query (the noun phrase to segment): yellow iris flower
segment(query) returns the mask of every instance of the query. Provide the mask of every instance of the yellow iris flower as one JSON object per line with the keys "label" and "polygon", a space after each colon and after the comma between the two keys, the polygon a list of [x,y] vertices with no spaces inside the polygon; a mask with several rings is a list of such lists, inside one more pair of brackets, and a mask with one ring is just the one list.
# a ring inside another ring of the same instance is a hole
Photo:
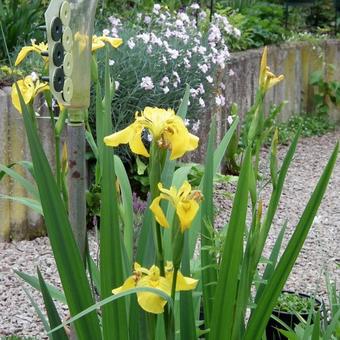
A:
{"label": "yellow iris flower", "polygon": [[136,112],[135,117],[135,122],[122,130],[104,138],[104,143],[108,146],[115,147],[121,144],[129,144],[131,151],[137,154],[149,157],[149,154],[142,141],[141,136],[144,128],[148,129],[154,139],[159,147],[165,149],[171,149],[170,159],[172,160],[183,156],[187,151],[191,151],[197,148],[198,144],[199,138],[189,133],[181,117],[177,116],[173,110],[169,109],[168,110],[150,107],[146,107],[143,112]]}
{"label": "yellow iris flower", "polygon": [[[21,80],[17,81],[17,84],[23,97],[24,102],[27,104],[33,101],[33,100],[37,94],[43,91],[49,90],[49,87],[48,83],[40,82],[39,79],[33,79],[31,75],[30,75]],[[21,113],[22,113],[19,97],[19,96],[16,85],[14,83],[12,86],[11,96],[12,102],[15,108]]]}
{"label": "yellow iris flower", "polygon": [[[41,54],[41,52],[45,52],[48,50],[48,46],[47,43],[42,42],[36,45],[34,41],[32,41],[32,45],[30,46],[26,46],[21,49],[17,57],[15,62],[15,66],[19,65],[27,56],[30,52],[35,52],[39,54]],[[48,59],[47,57],[43,57],[43,58],[46,62]]]}
{"label": "yellow iris flower", "polygon": [[[20,51],[17,57],[15,62],[15,66],[19,65],[27,56],[31,52],[35,52],[39,54],[42,52],[48,52],[48,44],[43,42],[36,44],[33,40],[31,46],[24,46]],[[121,38],[114,38],[105,36],[99,37],[93,34],[92,39],[92,52],[105,46],[105,43],[109,43],[113,48],[118,48],[123,42]],[[87,35],[80,35],[78,31],[75,36],[75,38],[81,41],[80,46],[86,46],[87,40],[86,41]],[[45,56],[43,58],[46,62],[49,58]]]}
{"label": "yellow iris flower", "polygon": [[104,36],[98,37],[95,35],[93,35],[92,40],[92,52],[96,51],[96,50],[101,48],[105,46],[105,43],[109,43],[113,48],[117,48],[122,45],[123,41],[121,38],[116,38]]}
{"label": "yellow iris flower", "polygon": [[[170,261],[166,268],[167,273],[165,277],[161,276],[159,268],[154,265],[147,269],[142,267],[137,263],[134,264],[134,274],[126,279],[122,286],[112,290],[114,295],[136,287],[148,287],[158,289],[170,296],[172,283],[172,264]],[[159,314],[164,312],[164,306],[166,305],[167,301],[157,294],[149,292],[137,292],[137,300],[142,309],[150,313]],[[198,280],[183,276],[179,271],[177,277],[176,291],[192,290],[196,288]]]}
{"label": "yellow iris flower", "polygon": [[284,75],[276,76],[271,72],[270,73],[270,69],[267,65],[267,55],[268,51],[267,47],[265,47],[262,55],[260,67],[259,84],[262,93],[264,93],[269,89],[284,79]]}
{"label": "yellow iris flower", "polygon": [[154,215],[156,220],[161,226],[165,227],[169,227],[168,223],[160,205],[160,201],[163,199],[168,200],[173,205],[175,209],[180,222],[181,231],[183,232],[190,227],[199,209],[199,205],[198,202],[202,199],[202,195],[200,191],[195,190],[191,190],[191,186],[188,181],[185,181],[179,190],[172,186],[168,189],[164,189],[161,183],[157,184],[161,193],[158,197],[155,198],[150,206],[150,208]]}

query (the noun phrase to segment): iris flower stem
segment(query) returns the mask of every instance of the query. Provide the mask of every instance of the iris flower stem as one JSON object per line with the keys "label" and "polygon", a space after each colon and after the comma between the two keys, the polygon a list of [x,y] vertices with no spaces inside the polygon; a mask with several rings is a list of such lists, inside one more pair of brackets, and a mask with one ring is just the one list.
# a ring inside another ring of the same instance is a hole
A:
{"label": "iris flower stem", "polygon": [[177,278],[177,274],[179,269],[178,267],[174,267],[173,277],[172,284],[171,292],[171,296],[173,300],[173,304],[175,304],[175,298],[176,288]]}
{"label": "iris flower stem", "polygon": [[[154,140],[151,145],[150,166],[149,179],[150,185],[151,201],[159,195],[158,182],[159,184],[161,176],[162,168],[162,150],[159,149]],[[157,261],[159,265],[160,271],[161,276],[165,276],[164,265],[164,255],[162,241],[162,236],[160,226],[156,221],[154,224],[154,238],[156,253]]]}

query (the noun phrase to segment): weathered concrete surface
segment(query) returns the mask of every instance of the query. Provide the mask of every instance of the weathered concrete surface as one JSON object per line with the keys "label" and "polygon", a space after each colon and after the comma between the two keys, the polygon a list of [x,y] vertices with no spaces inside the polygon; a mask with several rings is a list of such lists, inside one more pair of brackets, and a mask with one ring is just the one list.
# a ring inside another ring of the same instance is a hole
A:
{"label": "weathered concrete surface", "polygon": [[[24,160],[31,160],[28,143],[21,115],[12,105],[10,96],[11,88],[7,87],[0,90],[0,164],[6,165]],[[35,212],[16,202],[4,199],[0,199],[0,241],[31,239],[45,234],[45,230],[43,220],[41,216]],[[44,110],[39,110],[42,117],[38,119],[39,132],[44,149],[51,164],[54,164],[54,152],[53,131],[49,117],[44,117]],[[0,193],[6,195],[28,197],[27,193],[21,185],[7,176],[0,181]],[[28,172],[19,166],[14,166],[13,169],[25,177],[33,180]]]}
{"label": "weathered concrete surface", "polygon": [[[308,42],[289,43],[276,46],[269,46],[268,53],[268,64],[275,75],[284,74],[285,80],[268,91],[265,103],[266,113],[272,104],[278,104],[284,101],[288,101],[278,118],[282,121],[287,121],[292,114],[296,114],[312,112],[313,108],[313,98],[314,92],[313,88],[309,83],[311,73],[323,68],[326,79],[340,81],[340,40],[327,40],[314,45]],[[258,86],[259,68],[263,48],[231,54],[229,65],[218,76],[225,85],[224,95],[226,99],[226,105],[222,108],[210,106],[207,110],[202,122],[200,132],[200,149],[193,158],[198,161],[203,162],[211,117],[215,115],[217,120],[217,140],[221,141],[227,129],[227,120],[232,103],[237,103],[241,119],[253,104]],[[330,116],[334,121],[340,121],[340,109],[331,105]],[[326,64],[334,64],[334,72],[327,71]],[[230,69],[234,75],[230,76]],[[215,83],[220,84],[219,80]]]}

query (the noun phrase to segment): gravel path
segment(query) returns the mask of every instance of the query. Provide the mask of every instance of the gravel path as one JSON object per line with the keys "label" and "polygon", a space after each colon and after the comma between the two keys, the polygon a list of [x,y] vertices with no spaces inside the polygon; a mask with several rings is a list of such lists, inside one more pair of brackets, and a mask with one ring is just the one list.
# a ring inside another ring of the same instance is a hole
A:
{"label": "gravel path", "polygon": [[[43,237],[32,241],[13,242],[9,244],[0,243],[0,336],[9,335],[36,336],[40,339],[44,339],[44,332],[41,323],[23,290],[23,283],[13,272],[13,268],[34,274],[38,265],[46,281],[54,285],[60,286],[48,239]],[[311,293],[318,291],[320,295],[325,296],[325,287],[322,272],[326,267],[333,278],[340,282],[340,269],[335,269],[340,260],[340,160],[338,160],[330,185],[306,242],[293,270],[288,280],[286,288],[305,293]],[[300,141],[295,157],[287,178],[278,212],[266,246],[267,255],[274,243],[277,234],[286,219],[289,220],[284,245],[292,233],[299,218],[336,142],[340,137],[340,130],[320,137],[307,138]],[[224,193],[231,188],[219,184],[216,189],[216,201],[219,207],[219,222],[223,217],[220,212],[228,211],[230,204]],[[38,304],[42,307],[42,302],[39,294],[27,286],[28,290]],[[262,194],[264,202],[269,199],[270,187],[266,187]],[[280,158],[282,159],[288,147],[282,146],[279,152]],[[57,306],[63,315],[67,317],[67,311],[61,306]],[[92,247],[95,247],[93,234],[91,240]]]}

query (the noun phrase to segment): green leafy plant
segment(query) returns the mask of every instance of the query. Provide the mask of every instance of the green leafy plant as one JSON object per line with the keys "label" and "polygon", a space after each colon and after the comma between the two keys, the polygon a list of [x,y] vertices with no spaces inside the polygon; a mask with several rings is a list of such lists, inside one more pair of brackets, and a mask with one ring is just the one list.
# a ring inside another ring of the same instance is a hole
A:
{"label": "green leafy plant", "polygon": [[31,1],[25,0],[0,0],[0,19],[4,32],[4,36],[0,35],[0,62],[6,62],[6,51],[4,37],[5,37],[9,52],[13,52],[16,46],[28,43],[29,39],[42,39],[43,33],[36,28],[42,24],[42,16],[44,9],[42,0],[35,0]]}
{"label": "green leafy plant", "polygon": [[278,124],[279,138],[279,143],[288,144],[293,138],[297,131],[301,128],[301,135],[304,137],[316,136],[320,136],[326,133],[335,129],[336,125],[326,116],[302,114],[300,115],[296,115],[291,117],[287,122]]}
{"label": "green leafy plant", "polygon": [[[322,310],[319,308],[315,308],[315,305],[311,299],[310,304],[306,302],[298,301],[289,301],[288,305],[284,306],[290,309],[290,307],[299,308],[306,311],[308,315],[307,319],[299,317],[300,323],[293,328],[281,321],[282,328],[278,330],[289,339],[294,339],[298,340],[307,339],[325,339],[334,340],[339,338],[340,334],[340,310],[339,308],[340,296],[337,290],[336,283],[330,280],[329,274],[327,272],[325,276],[329,305],[330,310],[328,314],[326,309]],[[297,302],[297,304],[293,303]]]}
{"label": "green leafy plant", "polygon": [[[324,114],[328,114],[329,110],[329,106],[331,103],[337,107],[340,103],[340,82],[335,80],[330,81],[326,79],[325,75],[323,70],[317,70],[312,73],[310,79],[310,84],[315,88],[316,92],[313,97],[315,105],[315,111],[320,115]],[[327,69],[331,71],[335,67],[331,65],[327,65]]]}
{"label": "green leafy plant", "polygon": [[275,310],[286,312],[295,312],[300,314],[303,313],[309,313],[310,310],[314,304],[309,297],[304,296],[288,292],[283,292],[279,297],[276,306],[275,305]]}
{"label": "green leafy plant", "polygon": [[217,3],[216,7],[217,13],[218,13],[227,17],[230,23],[241,31],[240,37],[226,36],[225,37],[230,48],[235,51],[245,50],[251,48],[255,48],[269,44],[275,44],[284,40],[286,35],[286,31],[283,25],[283,10],[282,6],[270,3],[259,2],[251,6],[247,7],[240,11],[236,11],[232,8],[223,6],[221,3]]}

